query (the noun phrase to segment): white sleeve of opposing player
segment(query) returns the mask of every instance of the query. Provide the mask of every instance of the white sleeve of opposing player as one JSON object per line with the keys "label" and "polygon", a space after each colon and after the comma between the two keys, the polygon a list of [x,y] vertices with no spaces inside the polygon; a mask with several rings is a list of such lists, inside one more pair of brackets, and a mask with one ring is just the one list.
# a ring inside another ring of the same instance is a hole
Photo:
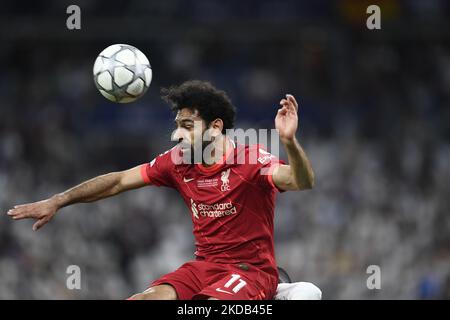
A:
{"label": "white sleeve of opposing player", "polygon": [[311,283],[307,282],[296,282],[294,283],[282,283],[278,284],[277,291],[274,300],[321,300],[322,296],[322,292],[318,287]]}

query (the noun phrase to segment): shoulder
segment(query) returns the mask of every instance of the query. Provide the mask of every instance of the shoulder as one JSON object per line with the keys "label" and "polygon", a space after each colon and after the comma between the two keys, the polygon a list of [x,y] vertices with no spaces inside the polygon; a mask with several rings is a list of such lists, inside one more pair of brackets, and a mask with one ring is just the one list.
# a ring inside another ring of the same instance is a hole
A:
{"label": "shoulder", "polygon": [[236,152],[236,159],[238,164],[243,164],[255,166],[263,166],[268,164],[272,161],[278,158],[268,151],[264,144],[257,144],[247,145],[237,144],[236,147],[237,151]]}
{"label": "shoulder", "polygon": [[146,164],[146,170],[171,171],[173,171],[177,165],[179,154],[179,149],[175,146],[154,157],[151,161]]}
{"label": "shoulder", "polygon": [[269,152],[263,144],[255,144],[251,145],[243,145],[237,146],[236,159],[239,169],[247,181],[251,181],[263,190],[271,190],[269,191],[277,190],[272,179],[272,174],[277,165],[285,163],[281,160],[279,160],[277,156]]}
{"label": "shoulder", "polygon": [[141,174],[143,178],[146,183],[151,184],[158,186],[165,186],[174,187],[174,182],[175,180],[174,175],[177,170],[177,155],[179,155],[179,150],[176,146],[160,154],[155,157],[149,162],[141,166]]}

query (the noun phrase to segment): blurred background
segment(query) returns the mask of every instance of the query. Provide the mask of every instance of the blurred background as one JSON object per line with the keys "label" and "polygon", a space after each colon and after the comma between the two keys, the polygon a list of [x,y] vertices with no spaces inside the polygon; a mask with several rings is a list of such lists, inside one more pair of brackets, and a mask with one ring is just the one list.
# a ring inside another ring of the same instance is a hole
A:
{"label": "blurred background", "polygon": [[[207,80],[228,92],[238,110],[236,128],[271,128],[279,100],[287,93],[295,94],[300,103],[300,130],[298,137],[314,167],[317,185],[311,191],[278,195],[276,213],[276,243],[278,264],[286,269],[295,281],[311,281],[323,290],[323,299],[450,299],[450,42],[449,27],[450,3],[444,0],[328,1],[263,0],[257,1],[220,0],[116,1],[73,1],[2,1],[0,8],[0,259],[0,299],[123,299],[146,288],[153,279],[173,270],[194,255],[189,212],[176,192],[165,188],[146,187],[92,204],[80,204],[62,209],[52,222],[36,233],[31,231],[32,221],[13,222],[4,213],[14,205],[41,200],[99,174],[121,170],[149,161],[169,147],[174,116],[159,98],[159,88],[192,79]],[[99,94],[92,79],[92,67],[97,54],[112,43],[130,43],[144,52],[151,62],[154,76],[150,89],[140,101],[126,105],[112,104]],[[381,6],[381,30],[366,29],[366,7],[372,3]],[[81,30],[66,29],[66,7],[73,3],[81,7]],[[66,289],[67,266],[78,265],[81,269],[81,290]],[[381,267],[381,290],[369,290],[366,286],[368,265]]]}

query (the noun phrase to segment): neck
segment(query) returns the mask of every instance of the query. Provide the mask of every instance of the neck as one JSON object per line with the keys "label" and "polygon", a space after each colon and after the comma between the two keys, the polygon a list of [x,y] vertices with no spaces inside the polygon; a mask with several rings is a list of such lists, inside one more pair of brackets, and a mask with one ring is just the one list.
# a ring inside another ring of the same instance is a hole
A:
{"label": "neck", "polygon": [[216,137],[214,141],[213,142],[214,147],[212,151],[211,152],[211,156],[213,159],[213,163],[208,164],[203,161],[202,165],[206,167],[210,166],[217,163],[221,162],[223,158],[226,154],[230,147],[229,138],[225,135],[221,135]]}

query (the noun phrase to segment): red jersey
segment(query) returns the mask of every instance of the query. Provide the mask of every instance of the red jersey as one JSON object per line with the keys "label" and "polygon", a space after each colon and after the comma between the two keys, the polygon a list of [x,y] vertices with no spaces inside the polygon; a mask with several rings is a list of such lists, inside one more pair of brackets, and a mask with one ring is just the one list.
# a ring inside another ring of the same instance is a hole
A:
{"label": "red jersey", "polygon": [[[274,276],[278,276],[276,265],[274,249],[274,217],[275,195],[279,191],[273,182],[271,173],[275,166],[284,163],[263,149],[260,145],[245,146],[233,144],[233,148],[229,148],[224,163],[218,163],[208,167],[198,164],[175,164],[171,157],[171,152],[180,152],[177,146],[158,156],[150,162],[141,166],[141,174],[146,183],[157,186],[164,186],[174,188],[180,193],[189,209],[193,224],[193,233],[195,238],[196,252],[196,259],[225,264],[249,263]],[[256,157],[251,163],[249,156],[252,152]]]}

